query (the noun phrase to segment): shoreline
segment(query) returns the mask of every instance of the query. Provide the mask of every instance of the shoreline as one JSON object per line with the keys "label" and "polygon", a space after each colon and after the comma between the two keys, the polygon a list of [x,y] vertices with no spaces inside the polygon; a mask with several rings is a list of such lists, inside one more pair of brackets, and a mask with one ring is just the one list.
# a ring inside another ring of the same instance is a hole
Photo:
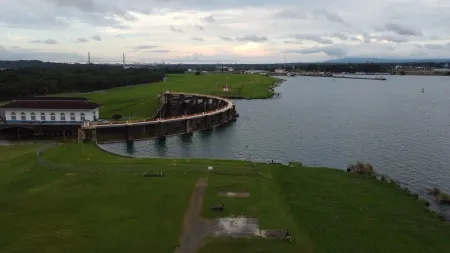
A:
{"label": "shoreline", "polygon": [[[392,184],[397,186],[400,191],[406,192],[407,195],[415,197],[416,201],[423,201],[426,203],[424,209],[439,216],[443,222],[450,222],[450,206],[439,202],[425,193],[407,187],[408,185],[393,179],[386,175],[375,172],[373,175],[369,176],[371,180],[382,182],[386,184]],[[210,162],[210,164],[216,164],[232,162],[245,164],[246,160],[220,159],[206,158],[179,158],[157,157],[146,158],[142,157],[137,157],[114,153],[101,147],[101,144],[97,143],[91,143],[90,146],[94,146],[98,151],[115,157],[138,161],[143,161],[148,160],[149,162],[147,165],[152,165],[151,161],[175,161],[179,162],[188,160],[190,164],[205,162]],[[37,161],[41,166],[50,167],[52,163],[60,166],[62,165],[69,168],[73,168],[81,165],[59,163],[43,158],[42,155],[49,150],[55,148],[66,145],[54,142],[43,145],[37,149]],[[338,168],[316,167],[314,169],[329,169],[342,172],[348,174],[354,174]],[[251,162],[256,165],[265,165],[268,163],[262,162]],[[278,165],[289,167],[289,163],[275,163]],[[139,165],[129,165],[129,167],[138,166],[146,166],[146,163]],[[116,166],[116,164],[105,164],[111,166]],[[117,164],[117,166],[121,166],[121,164]],[[303,166],[307,168],[311,166]],[[42,161],[45,164],[41,164]],[[168,163],[167,166],[171,166]]]}

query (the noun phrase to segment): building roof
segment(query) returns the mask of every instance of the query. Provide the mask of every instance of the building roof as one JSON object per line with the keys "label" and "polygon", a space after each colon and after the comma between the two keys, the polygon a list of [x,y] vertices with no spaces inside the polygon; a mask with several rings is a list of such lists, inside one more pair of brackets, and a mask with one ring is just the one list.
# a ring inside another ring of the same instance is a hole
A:
{"label": "building roof", "polygon": [[0,107],[4,109],[44,109],[63,110],[67,109],[71,110],[75,110],[79,109],[84,110],[90,110],[95,109],[101,107],[101,105],[87,100],[46,100],[17,100],[19,101],[14,101],[10,103]]}

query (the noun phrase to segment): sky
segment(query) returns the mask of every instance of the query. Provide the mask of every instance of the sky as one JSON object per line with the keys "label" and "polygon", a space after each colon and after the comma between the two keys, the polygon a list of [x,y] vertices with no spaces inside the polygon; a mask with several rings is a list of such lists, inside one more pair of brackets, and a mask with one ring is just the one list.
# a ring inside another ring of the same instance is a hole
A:
{"label": "sky", "polygon": [[313,62],[346,57],[433,58],[450,58],[450,0],[378,0],[374,1],[350,0],[143,0],[0,0],[0,60],[38,60],[64,62],[86,62],[90,51],[92,62],[121,62],[123,52],[127,62],[204,63],[257,63],[294,62]]}

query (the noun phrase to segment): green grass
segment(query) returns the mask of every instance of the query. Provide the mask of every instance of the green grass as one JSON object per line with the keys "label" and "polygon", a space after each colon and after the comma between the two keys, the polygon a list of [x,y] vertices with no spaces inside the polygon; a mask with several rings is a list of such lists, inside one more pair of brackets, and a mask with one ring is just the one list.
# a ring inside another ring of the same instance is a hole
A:
{"label": "green grass", "polygon": [[[131,119],[141,119],[150,117],[155,111],[158,105],[157,94],[167,90],[179,92],[190,92],[215,95],[224,96],[234,96],[252,99],[263,98],[267,98],[273,95],[269,89],[276,83],[277,79],[258,75],[236,75],[232,74],[210,75],[202,75],[198,76],[191,74],[183,75],[169,75],[166,82],[130,86],[83,94],[81,95],[89,98],[98,103],[104,105],[100,110],[100,118],[109,118],[116,113],[120,114],[127,118],[131,116]],[[229,92],[223,92],[222,88],[225,84],[232,87]]]}
{"label": "green grass", "polygon": [[35,158],[35,146],[18,146],[16,147],[0,147],[1,156],[0,179],[0,252],[147,252],[172,252],[176,244],[180,232],[184,212],[188,204],[190,195],[196,180],[196,175],[187,174],[169,179],[154,179],[131,175],[100,175],[58,173],[36,165]]}
{"label": "green grass", "polygon": [[[0,252],[172,252],[181,230],[183,216],[196,180],[201,177],[208,177],[208,182],[202,215],[206,218],[240,215],[258,218],[261,229],[289,229],[293,235],[293,243],[260,239],[208,238],[198,252],[233,253],[321,252],[395,252],[401,253],[428,252],[445,253],[450,247],[450,229],[437,216],[425,211],[423,202],[417,201],[398,186],[366,177],[335,170],[303,167],[290,168],[282,165],[255,164],[260,176],[242,176],[238,172],[251,169],[245,161],[182,159],[132,159],[111,155],[100,150],[94,145],[67,144],[49,150],[43,155],[47,159],[61,163],[76,164],[81,173],[66,173],[37,166],[35,160],[36,145],[0,147],[0,235]],[[86,168],[96,165],[104,165],[105,169],[117,164],[163,169],[167,172],[165,178],[144,178],[140,174],[129,173],[93,175]],[[245,191],[250,193],[250,198],[230,198],[218,196],[219,191]],[[227,176],[209,173],[206,169],[210,165],[237,174]],[[225,213],[212,213],[207,208],[224,202],[226,209]],[[183,173],[190,168],[196,168],[196,173]]]}

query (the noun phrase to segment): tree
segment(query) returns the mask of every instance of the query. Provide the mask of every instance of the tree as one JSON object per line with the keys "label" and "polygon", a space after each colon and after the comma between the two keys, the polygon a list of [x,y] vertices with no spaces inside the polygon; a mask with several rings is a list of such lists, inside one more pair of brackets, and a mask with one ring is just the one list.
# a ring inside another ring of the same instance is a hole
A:
{"label": "tree", "polygon": [[119,121],[123,116],[120,114],[113,114],[112,117],[114,120]]}

